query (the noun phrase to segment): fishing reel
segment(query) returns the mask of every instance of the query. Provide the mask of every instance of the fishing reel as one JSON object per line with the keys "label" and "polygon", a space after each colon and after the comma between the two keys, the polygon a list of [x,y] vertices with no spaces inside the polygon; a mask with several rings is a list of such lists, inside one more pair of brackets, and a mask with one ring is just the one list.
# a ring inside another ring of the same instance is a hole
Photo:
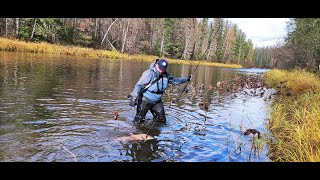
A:
{"label": "fishing reel", "polygon": [[130,100],[129,104],[131,107],[135,107],[137,104],[137,98],[133,96],[129,95],[126,97],[131,99]]}

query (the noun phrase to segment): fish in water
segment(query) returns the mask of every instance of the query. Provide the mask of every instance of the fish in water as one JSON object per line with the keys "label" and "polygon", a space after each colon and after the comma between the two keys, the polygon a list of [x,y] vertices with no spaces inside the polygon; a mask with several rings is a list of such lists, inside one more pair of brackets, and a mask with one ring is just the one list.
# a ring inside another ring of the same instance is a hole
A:
{"label": "fish in water", "polygon": [[123,136],[116,139],[123,142],[134,141],[146,141],[152,139],[153,139],[155,138],[151,136],[146,134],[135,134],[137,135]]}

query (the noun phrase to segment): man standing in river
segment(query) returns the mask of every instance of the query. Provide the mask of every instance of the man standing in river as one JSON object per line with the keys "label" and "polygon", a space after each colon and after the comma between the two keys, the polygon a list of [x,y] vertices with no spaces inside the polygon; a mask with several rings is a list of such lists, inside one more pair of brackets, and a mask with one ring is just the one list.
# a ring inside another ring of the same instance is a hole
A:
{"label": "man standing in river", "polygon": [[168,86],[168,83],[177,85],[180,84],[185,83],[191,80],[192,76],[176,78],[171,75],[167,72],[168,62],[164,59],[157,59],[151,63],[149,69],[143,72],[143,73],[139,80],[136,84],[132,92],[128,97],[131,98],[130,104],[133,108],[137,104],[137,109],[136,114],[134,120],[136,122],[144,122],[144,119],[148,111],[150,110],[153,116],[153,120],[158,121],[165,122],[166,120],[164,108],[161,98],[165,90]]}

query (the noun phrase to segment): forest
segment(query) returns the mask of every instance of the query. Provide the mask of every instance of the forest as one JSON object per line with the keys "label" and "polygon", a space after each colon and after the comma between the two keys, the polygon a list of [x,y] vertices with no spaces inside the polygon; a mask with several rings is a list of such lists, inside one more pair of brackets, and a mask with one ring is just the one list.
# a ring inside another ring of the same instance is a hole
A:
{"label": "forest", "polygon": [[151,55],[177,59],[194,60],[223,63],[240,64],[246,67],[273,68],[287,69],[298,68],[302,68],[311,71],[317,71],[320,60],[320,42],[319,38],[320,30],[320,22],[318,18],[291,18],[287,25],[287,35],[284,43],[279,41],[277,45],[269,47],[259,47],[255,48],[251,40],[246,38],[246,34],[234,24],[223,18],[131,18],[0,18],[0,36],[34,42],[44,41],[55,44],[78,46],[117,51],[122,53]]}
{"label": "forest", "polygon": [[252,41],[246,38],[246,34],[234,24],[223,18],[0,18],[0,36],[13,39],[18,39],[26,41],[37,42],[43,41],[55,44],[88,47],[96,49],[102,49],[132,54],[142,54],[158,56],[163,56],[169,58],[189,60],[199,60],[212,62],[238,64],[248,67],[289,69],[296,68],[306,69],[313,72],[318,70],[320,51],[319,43],[320,26],[320,22],[318,18],[291,18],[287,25],[287,35],[284,43],[279,41],[277,45],[269,47],[254,47]]}

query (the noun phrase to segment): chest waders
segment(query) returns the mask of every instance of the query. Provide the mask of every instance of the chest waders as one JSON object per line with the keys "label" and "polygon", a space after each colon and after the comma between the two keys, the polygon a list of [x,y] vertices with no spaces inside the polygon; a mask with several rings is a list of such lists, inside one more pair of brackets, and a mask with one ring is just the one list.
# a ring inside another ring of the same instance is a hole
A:
{"label": "chest waders", "polygon": [[162,79],[162,87],[163,85],[163,76],[159,76],[159,77],[150,83],[144,88],[140,91],[136,100],[137,100],[137,110],[136,115],[134,121],[137,122],[144,122],[144,118],[148,111],[149,110],[150,110],[153,116],[153,120],[157,120],[166,121],[165,116],[163,104],[161,99],[157,102],[156,103],[152,102],[143,96],[143,93],[147,91],[148,88],[152,85],[156,83],[161,79]]}

